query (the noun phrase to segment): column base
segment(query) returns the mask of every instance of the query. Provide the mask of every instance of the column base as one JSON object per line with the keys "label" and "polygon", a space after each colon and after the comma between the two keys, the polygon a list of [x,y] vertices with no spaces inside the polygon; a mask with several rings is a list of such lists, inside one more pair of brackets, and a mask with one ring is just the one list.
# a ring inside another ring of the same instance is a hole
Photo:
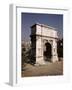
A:
{"label": "column base", "polygon": [[52,56],[52,57],[51,61],[54,62],[58,61],[58,57],[56,56]]}
{"label": "column base", "polygon": [[36,64],[43,65],[45,64],[45,61],[43,60],[43,56],[41,57],[36,57]]}

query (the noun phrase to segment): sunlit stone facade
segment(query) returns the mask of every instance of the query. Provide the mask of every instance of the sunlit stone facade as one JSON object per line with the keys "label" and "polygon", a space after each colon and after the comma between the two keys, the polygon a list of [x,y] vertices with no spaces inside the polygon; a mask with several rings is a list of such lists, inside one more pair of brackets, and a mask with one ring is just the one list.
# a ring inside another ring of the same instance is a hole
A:
{"label": "sunlit stone facade", "polygon": [[58,61],[57,48],[57,41],[58,37],[56,29],[52,27],[42,24],[37,24],[39,23],[35,24],[32,26],[31,27],[31,45],[32,49],[31,54],[32,58],[36,64],[46,64],[47,61],[49,61],[53,62]]}

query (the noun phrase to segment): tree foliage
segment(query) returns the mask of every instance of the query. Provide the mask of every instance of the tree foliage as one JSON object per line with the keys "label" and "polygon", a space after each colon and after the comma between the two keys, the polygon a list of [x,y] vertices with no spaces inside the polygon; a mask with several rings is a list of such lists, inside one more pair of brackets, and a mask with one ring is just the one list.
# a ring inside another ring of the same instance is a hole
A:
{"label": "tree foliage", "polygon": [[31,48],[32,47],[28,46],[22,45],[22,51],[21,49],[22,53],[22,64],[27,63],[31,62],[30,61]]}
{"label": "tree foliage", "polygon": [[57,46],[58,57],[63,57],[63,39],[59,40],[58,39]]}

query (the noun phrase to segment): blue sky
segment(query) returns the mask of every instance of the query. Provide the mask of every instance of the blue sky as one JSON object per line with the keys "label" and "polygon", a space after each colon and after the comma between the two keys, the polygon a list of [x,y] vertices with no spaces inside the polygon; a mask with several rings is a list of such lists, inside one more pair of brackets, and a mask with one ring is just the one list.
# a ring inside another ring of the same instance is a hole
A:
{"label": "blue sky", "polygon": [[52,26],[52,27],[56,28],[56,29],[59,33],[59,37],[62,38],[63,36],[63,15],[58,14],[60,15],[56,14],[46,14],[32,13],[22,13],[21,16],[21,28],[22,32],[21,30],[22,35],[21,33],[22,40],[26,40],[26,41],[30,40],[31,28],[30,28],[33,24],[38,23]]}

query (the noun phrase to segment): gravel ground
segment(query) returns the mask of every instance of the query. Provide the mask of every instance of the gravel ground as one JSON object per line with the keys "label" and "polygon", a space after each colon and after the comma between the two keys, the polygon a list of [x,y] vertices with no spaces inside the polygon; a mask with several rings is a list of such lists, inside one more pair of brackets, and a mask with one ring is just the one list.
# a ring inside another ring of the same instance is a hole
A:
{"label": "gravel ground", "polygon": [[44,65],[35,66],[28,64],[27,63],[23,70],[22,73],[22,77],[26,77],[37,76],[52,76],[59,75],[63,75],[63,61],[57,61],[59,62],[51,63],[50,62],[45,65]]}

